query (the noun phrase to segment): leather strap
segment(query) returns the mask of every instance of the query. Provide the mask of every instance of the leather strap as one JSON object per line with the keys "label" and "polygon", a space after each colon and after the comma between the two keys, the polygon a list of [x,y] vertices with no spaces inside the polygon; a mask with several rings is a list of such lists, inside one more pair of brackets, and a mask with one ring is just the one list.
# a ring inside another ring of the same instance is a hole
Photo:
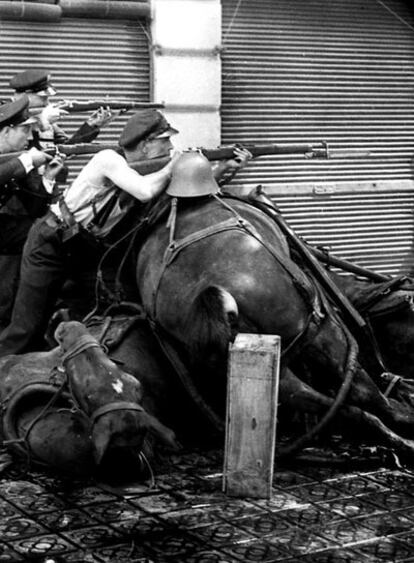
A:
{"label": "leather strap", "polygon": [[116,402],[112,402],[100,407],[93,412],[91,416],[91,421],[93,425],[99,417],[105,414],[115,411],[128,410],[140,412],[145,412],[144,408],[136,403],[125,401],[120,401]]}

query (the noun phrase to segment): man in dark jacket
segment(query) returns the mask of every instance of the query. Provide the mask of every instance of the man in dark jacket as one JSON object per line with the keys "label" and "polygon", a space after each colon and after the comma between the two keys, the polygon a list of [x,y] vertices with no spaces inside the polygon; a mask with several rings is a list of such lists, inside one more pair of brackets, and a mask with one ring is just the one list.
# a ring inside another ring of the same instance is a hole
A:
{"label": "man in dark jacket", "polygon": [[[35,219],[45,214],[48,208],[55,177],[61,167],[60,159],[53,159],[44,152],[34,147],[27,150],[32,134],[32,128],[36,120],[28,114],[29,101],[27,97],[21,97],[17,100],[0,106],[0,283],[0,323],[7,322],[8,318],[7,314],[13,303],[12,290],[14,275],[19,264],[19,259],[30,228]],[[20,156],[1,157],[2,154],[20,152]],[[45,167],[42,176],[37,171],[38,167]],[[11,261],[7,257],[17,257]],[[12,262],[14,267],[10,267]]]}
{"label": "man in dark jacket", "polygon": [[63,129],[57,125],[57,121],[68,113],[57,105],[51,104],[49,98],[55,96],[57,92],[51,82],[51,74],[42,69],[30,69],[13,76],[10,81],[10,86],[15,91],[13,98],[15,100],[28,95],[30,108],[37,121],[33,131],[33,146],[41,148],[51,144],[70,144],[91,142],[97,137],[102,126],[109,122],[112,116],[110,110],[101,108],[91,115],[72,136],[67,135]]}

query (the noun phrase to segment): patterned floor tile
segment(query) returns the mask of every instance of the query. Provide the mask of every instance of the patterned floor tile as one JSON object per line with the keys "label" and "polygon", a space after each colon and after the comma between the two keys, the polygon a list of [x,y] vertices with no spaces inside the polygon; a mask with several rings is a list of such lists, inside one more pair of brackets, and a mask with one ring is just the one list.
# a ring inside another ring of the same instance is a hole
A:
{"label": "patterned floor tile", "polygon": [[188,531],[189,534],[203,545],[205,544],[217,549],[236,543],[253,539],[251,533],[237,526],[223,522],[220,523],[193,529]]}
{"label": "patterned floor tile", "polygon": [[153,514],[160,513],[164,513],[176,510],[182,507],[182,502],[181,502],[171,495],[167,493],[162,493],[149,496],[140,497],[136,497],[129,500],[132,504],[145,512]]}
{"label": "patterned floor tile", "polygon": [[72,551],[75,549],[72,543],[57,535],[47,534],[49,535],[38,535],[35,537],[14,541],[10,543],[11,547],[23,557],[26,561],[38,559],[42,556],[52,556],[66,554]]}
{"label": "patterned floor tile", "polygon": [[245,563],[272,563],[289,560],[289,555],[286,551],[279,547],[262,540],[256,539],[252,539],[231,544],[222,549],[223,552]]}
{"label": "patterned floor tile", "polygon": [[351,518],[363,517],[383,512],[382,508],[373,504],[367,500],[371,495],[367,495],[362,497],[350,497],[319,503],[318,506],[321,510],[325,510],[332,515],[332,521],[341,520],[345,518]]}
{"label": "patterned floor tile", "polygon": [[130,483],[114,486],[103,483],[62,481],[33,472],[10,470],[0,477],[0,562],[34,560],[42,563],[48,559],[61,563],[203,563],[271,562],[302,563],[403,563],[414,562],[414,472],[390,469],[346,473],[338,468],[314,467],[287,468],[277,467],[271,499],[242,499],[227,497],[222,491],[223,451],[215,452],[189,452],[182,456],[171,456],[171,461],[155,479],[155,488],[150,488],[148,483]]}
{"label": "patterned floor tile", "polygon": [[82,549],[87,550],[91,549],[92,547],[99,546],[111,545],[115,543],[119,543],[123,539],[121,534],[112,529],[109,526],[100,525],[94,526],[77,530],[66,531],[60,534],[63,539]]}
{"label": "patterned floor tile", "polygon": [[412,548],[395,538],[391,537],[389,538],[381,538],[374,542],[369,542],[358,546],[358,552],[362,554],[367,558],[369,562],[374,562],[378,563],[383,562],[389,563],[390,562],[399,562],[406,561],[408,558],[413,556]]}
{"label": "patterned floor tile", "polygon": [[15,517],[3,519],[0,523],[0,536],[2,541],[9,542],[19,538],[23,538],[41,535],[48,532],[47,528],[46,528],[34,520],[23,516],[13,516]]}
{"label": "patterned floor tile", "polygon": [[10,563],[20,561],[22,560],[21,554],[20,554],[14,550],[8,545],[7,544],[0,541],[0,563]]}
{"label": "patterned floor tile", "polygon": [[64,531],[73,530],[96,525],[99,523],[96,519],[92,518],[85,512],[79,509],[70,509],[66,508],[62,510],[52,512],[44,513],[37,515],[36,520],[49,530],[56,533]]}

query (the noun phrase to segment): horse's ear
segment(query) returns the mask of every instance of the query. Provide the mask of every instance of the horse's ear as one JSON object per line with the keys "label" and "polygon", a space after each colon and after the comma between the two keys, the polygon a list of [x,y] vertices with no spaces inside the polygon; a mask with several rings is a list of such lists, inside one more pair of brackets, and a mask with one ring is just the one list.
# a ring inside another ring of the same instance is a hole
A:
{"label": "horse's ear", "polygon": [[47,328],[45,334],[45,339],[51,348],[56,347],[59,343],[56,335],[57,333],[57,329],[62,322],[67,322],[71,320],[70,316],[69,309],[63,308],[56,311],[49,320]]}
{"label": "horse's ear", "polygon": [[145,425],[152,436],[170,449],[174,451],[179,451],[182,447],[180,443],[179,443],[173,430],[172,430],[164,425],[153,416],[146,412],[145,412],[140,416],[143,416],[145,420]]}

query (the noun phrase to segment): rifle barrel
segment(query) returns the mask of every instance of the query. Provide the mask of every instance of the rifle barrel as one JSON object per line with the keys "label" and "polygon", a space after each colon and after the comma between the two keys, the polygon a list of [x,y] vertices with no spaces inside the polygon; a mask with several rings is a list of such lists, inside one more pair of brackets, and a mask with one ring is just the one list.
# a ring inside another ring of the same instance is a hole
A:
{"label": "rifle barrel", "polygon": [[[269,155],[303,154],[315,157],[328,157],[328,151],[326,143],[321,142],[313,144],[306,143],[296,144],[292,143],[278,144],[250,145],[249,144],[241,145],[245,149],[249,150],[254,157]],[[203,155],[210,160],[230,159],[234,157],[234,146],[229,146],[227,147],[219,147],[216,149],[200,149]]]}
{"label": "rifle barrel", "polygon": [[148,108],[161,109],[166,105],[162,103],[144,102],[135,102],[119,100],[103,99],[101,100],[90,100],[86,101],[68,100],[64,100],[57,104],[58,107],[72,113],[97,110],[101,107],[109,107],[110,109],[117,110],[150,109]]}
{"label": "rifle barrel", "polygon": [[[306,156],[321,157],[328,157],[328,152],[326,143],[307,144],[292,144],[244,145],[255,157],[276,154],[282,155],[287,154],[305,154]],[[64,144],[56,145],[57,151],[68,156],[94,154],[102,150],[111,149],[119,152],[120,148],[118,144],[108,143],[94,143]],[[218,160],[230,159],[234,157],[234,146],[229,146],[213,149],[197,149],[211,161]],[[4,154],[0,154],[0,163],[12,158],[20,155],[22,151]],[[166,165],[168,158],[166,159],[154,159],[159,163],[152,166],[148,165],[148,168],[157,167],[162,160]],[[141,163],[134,163],[133,166],[139,169]],[[53,154],[53,149],[49,154]]]}

